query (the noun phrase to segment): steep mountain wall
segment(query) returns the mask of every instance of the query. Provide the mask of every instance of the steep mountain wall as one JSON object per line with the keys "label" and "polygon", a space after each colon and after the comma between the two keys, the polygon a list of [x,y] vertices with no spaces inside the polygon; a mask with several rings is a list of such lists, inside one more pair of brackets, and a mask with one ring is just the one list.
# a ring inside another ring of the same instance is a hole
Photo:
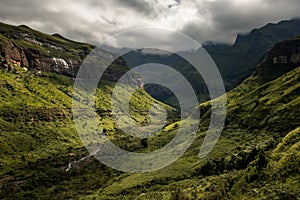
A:
{"label": "steep mountain wall", "polygon": [[[29,70],[38,74],[45,72],[51,72],[64,75],[75,78],[78,71],[83,61],[86,57],[94,48],[92,45],[76,42],[66,39],[59,35],[47,35],[31,29],[25,26],[12,26],[0,23],[0,56],[1,68],[12,71],[17,71],[17,69],[22,68],[25,70]],[[117,82],[124,73],[130,69],[127,64],[122,58],[117,58],[105,72],[102,79],[114,82]],[[133,82],[141,87],[143,86],[141,78],[138,74],[136,74],[129,78],[128,82]],[[105,50],[101,51],[98,51],[104,59],[113,55]]]}
{"label": "steep mountain wall", "polygon": [[299,38],[295,38],[293,39],[287,40],[280,43],[276,45],[275,46],[270,52],[268,58],[273,64],[289,64],[287,63],[295,64],[299,64],[300,62],[300,42]]}

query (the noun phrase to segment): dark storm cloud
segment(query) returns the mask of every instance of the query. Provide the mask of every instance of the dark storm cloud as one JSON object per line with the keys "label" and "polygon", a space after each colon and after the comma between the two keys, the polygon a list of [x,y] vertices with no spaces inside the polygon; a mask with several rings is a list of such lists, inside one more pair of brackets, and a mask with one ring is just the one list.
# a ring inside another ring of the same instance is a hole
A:
{"label": "dark storm cloud", "polygon": [[287,0],[283,1],[271,0],[264,1],[254,1],[244,5],[237,4],[235,1],[226,1],[226,3],[220,1],[211,3],[209,6],[209,10],[211,11],[213,17],[213,21],[218,24],[215,25],[226,29],[237,29],[242,28],[242,29],[253,26],[257,24],[263,24],[269,21],[275,21],[280,20],[284,18],[290,18],[296,15],[299,15],[300,8],[300,4],[298,0]]}
{"label": "dark storm cloud", "polygon": [[43,13],[43,9],[41,9],[38,7],[37,6],[39,1],[37,0],[22,1],[12,0],[2,0],[1,3],[0,9],[0,13],[1,19],[16,20],[21,19],[32,18],[36,18],[40,17]]}
{"label": "dark storm cloud", "polygon": [[153,5],[146,1],[140,0],[114,0],[116,4],[117,5],[121,7],[126,7],[128,9],[135,11],[139,13],[143,13],[148,16],[152,16],[155,15],[156,12],[153,6]]}
{"label": "dark storm cloud", "polygon": [[0,8],[0,21],[13,24],[25,24],[41,31],[49,33],[59,33],[72,39],[88,42],[96,44],[99,41],[111,35],[134,28],[151,26],[181,31],[194,38],[199,42],[209,41],[233,42],[236,34],[242,32],[247,32],[255,27],[259,27],[270,22],[277,22],[284,19],[289,19],[300,15],[300,0],[196,0],[111,0],[107,1],[93,0],[82,1],[80,0],[54,0],[50,1],[32,0],[2,0]]}
{"label": "dark storm cloud", "polygon": [[300,16],[300,0],[288,0],[284,1],[278,0],[252,0],[241,1],[227,0],[221,1],[212,1],[196,4],[199,11],[199,17],[203,11],[203,7],[209,12],[204,15],[205,22],[199,23],[197,21],[186,24],[182,30],[183,32],[192,36],[201,41],[205,41],[210,40],[210,41],[233,42],[234,39],[237,33],[243,33],[251,31],[253,28],[260,27],[271,22],[277,22],[284,19],[288,19]]}
{"label": "dark storm cloud", "polygon": [[[35,0],[20,1],[16,0],[12,0],[8,1],[5,0],[1,2],[0,13],[0,20],[8,23],[17,24],[26,24],[32,27],[48,33],[55,33],[57,32],[68,37],[79,40],[83,41],[92,42],[98,39],[94,33],[89,30],[94,30],[93,26],[98,26],[99,20],[102,20],[104,24],[111,25],[115,24],[115,22],[108,19],[104,16],[99,16],[99,19],[91,19],[91,21],[87,18],[83,17],[88,13],[83,13],[83,11],[79,10],[79,6],[77,7],[72,7],[72,1],[56,1],[46,2]],[[85,12],[88,12],[92,6],[85,4],[82,6],[86,6]],[[101,27],[106,28],[105,25],[101,26]],[[105,31],[109,31],[108,27]]]}

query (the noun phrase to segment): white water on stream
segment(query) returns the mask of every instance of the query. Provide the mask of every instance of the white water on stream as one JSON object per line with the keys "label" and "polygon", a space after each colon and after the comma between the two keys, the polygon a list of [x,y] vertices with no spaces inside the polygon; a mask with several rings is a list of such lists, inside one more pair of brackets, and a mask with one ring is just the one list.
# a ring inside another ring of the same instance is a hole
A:
{"label": "white water on stream", "polygon": [[99,150],[97,150],[91,154],[88,155],[78,160],[73,161],[69,162],[68,166],[65,171],[67,172],[73,168],[71,167],[75,166],[73,165],[79,163],[89,158],[98,153]]}

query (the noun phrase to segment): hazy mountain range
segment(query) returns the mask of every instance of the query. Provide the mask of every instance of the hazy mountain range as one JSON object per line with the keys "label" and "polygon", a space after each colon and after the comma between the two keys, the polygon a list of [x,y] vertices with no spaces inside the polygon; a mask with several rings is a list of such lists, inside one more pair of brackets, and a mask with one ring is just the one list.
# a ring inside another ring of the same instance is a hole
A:
{"label": "hazy mountain range", "polygon": [[[293,20],[282,21],[276,24],[268,24],[265,26],[260,28],[254,29],[247,34],[239,34],[234,44],[218,44],[210,42],[203,44],[203,48],[208,52],[216,64],[223,78],[226,89],[230,90],[235,87],[252,74],[258,64],[265,59],[270,49],[277,43],[283,40],[296,36],[300,34],[300,19],[291,19]],[[190,80],[199,98],[199,101],[205,101],[209,99],[208,93],[204,82],[197,72],[193,68],[190,64],[179,56],[174,54],[167,54],[168,52],[161,51],[160,53],[147,53],[147,51],[138,51],[138,50],[129,53],[123,56],[124,60],[132,67],[148,63],[159,63],[174,67],[177,70]],[[153,85],[145,88],[152,96],[170,105],[176,106],[175,96],[165,88]],[[190,56],[197,56],[197,54],[192,52],[184,52]]]}

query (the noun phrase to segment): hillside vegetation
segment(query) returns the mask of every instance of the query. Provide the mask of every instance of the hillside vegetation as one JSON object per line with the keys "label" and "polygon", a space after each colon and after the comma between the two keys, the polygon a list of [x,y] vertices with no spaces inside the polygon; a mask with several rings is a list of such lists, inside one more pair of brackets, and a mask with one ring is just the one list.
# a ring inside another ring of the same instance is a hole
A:
{"label": "hillside vegetation", "polygon": [[[0,100],[1,104],[0,121],[0,139],[1,143],[0,152],[1,173],[0,186],[1,190],[0,195],[1,198],[20,198],[24,197],[55,198],[56,195],[59,199],[77,194],[74,197],[91,190],[90,186],[96,187],[114,176],[110,173],[119,174],[119,173],[102,165],[91,157],[78,164],[74,163],[74,168],[70,172],[66,172],[69,162],[81,159],[89,154],[82,144],[73,124],[71,109],[73,80],[65,76],[49,73],[45,73],[40,76],[35,75],[30,72],[24,72],[17,74],[0,70]],[[144,148],[144,143],[139,139],[130,137],[124,134],[115,125],[111,116],[110,99],[114,84],[115,83],[104,81],[99,83],[97,94],[98,99],[96,103],[96,108],[100,118],[101,128],[106,129],[106,133],[110,138],[113,141],[122,148],[134,151]],[[131,99],[131,106],[136,109],[130,113],[136,122],[142,124],[149,120],[148,111],[149,107],[155,103],[160,104],[166,108],[169,113],[170,124],[175,119],[176,113],[172,108],[162,104],[155,100],[140,88]],[[97,172],[101,173],[91,181],[86,182],[86,180],[94,176]],[[80,187],[79,192],[76,187]]]}
{"label": "hillside vegetation", "polygon": [[[203,199],[300,199],[300,142],[300,129],[299,125],[300,113],[300,65],[288,56],[294,54],[295,49],[299,49],[299,36],[275,45],[268,55],[266,60],[258,66],[253,74],[236,88],[226,94],[228,101],[225,127],[219,140],[211,153],[205,159],[199,159],[198,155],[210,120],[210,101],[199,104],[201,115],[200,125],[195,139],[188,151],[175,162],[167,167],[153,172],[133,174],[120,172],[103,165],[87,152],[76,131],[71,113],[73,78],[57,73],[44,71],[38,74],[15,63],[13,69],[2,66],[0,72],[0,189],[0,199],[68,199],[166,199],[170,200]],[[173,139],[180,126],[188,126],[192,121],[187,120],[183,122],[178,120],[177,110],[154,99],[141,88],[135,92],[130,102],[132,118],[139,124],[146,126],[149,122],[148,110],[154,104],[159,104],[167,110],[168,116],[167,124],[155,135],[147,139],[141,139],[129,136],[121,131],[115,124],[112,117],[110,98],[115,82],[103,79],[99,84],[97,90],[96,110],[101,126],[105,133],[115,144],[124,149],[136,152],[148,152],[161,148]],[[273,58],[287,56],[279,62]],[[121,65],[115,64],[118,69],[124,69]]]}

